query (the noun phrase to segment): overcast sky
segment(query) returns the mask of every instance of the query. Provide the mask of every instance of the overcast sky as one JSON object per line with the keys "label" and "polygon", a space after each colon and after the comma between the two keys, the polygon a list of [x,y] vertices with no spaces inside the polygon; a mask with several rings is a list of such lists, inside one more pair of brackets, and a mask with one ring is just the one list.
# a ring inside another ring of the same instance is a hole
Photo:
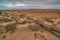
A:
{"label": "overcast sky", "polygon": [[23,9],[60,9],[60,0],[0,0],[0,10],[10,10]]}

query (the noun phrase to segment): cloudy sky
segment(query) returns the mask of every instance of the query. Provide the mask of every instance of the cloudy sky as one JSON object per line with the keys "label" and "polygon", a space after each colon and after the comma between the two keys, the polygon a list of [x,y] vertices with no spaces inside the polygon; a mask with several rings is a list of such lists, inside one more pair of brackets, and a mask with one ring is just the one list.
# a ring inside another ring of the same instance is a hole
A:
{"label": "cloudy sky", "polygon": [[10,10],[23,9],[60,9],[60,0],[0,0],[0,10]]}

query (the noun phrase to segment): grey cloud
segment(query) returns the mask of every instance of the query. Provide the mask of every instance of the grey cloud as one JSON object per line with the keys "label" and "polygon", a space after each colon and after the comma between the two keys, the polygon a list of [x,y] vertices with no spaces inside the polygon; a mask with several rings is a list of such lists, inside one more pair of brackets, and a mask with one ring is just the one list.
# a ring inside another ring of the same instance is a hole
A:
{"label": "grey cloud", "polygon": [[[0,9],[7,9],[5,10],[10,9],[60,9],[60,0],[0,0]],[[14,5],[18,3],[22,4],[20,3],[28,5],[26,6],[22,7],[24,6],[21,7],[21,6],[13,8],[7,7],[6,8],[7,4],[13,4]]]}
{"label": "grey cloud", "polygon": [[6,2],[4,3],[19,3],[17,2],[21,3],[32,4],[48,4],[52,5],[53,3],[53,5],[57,4],[55,5],[60,4],[60,0],[1,0],[0,3],[2,2],[2,3]]}

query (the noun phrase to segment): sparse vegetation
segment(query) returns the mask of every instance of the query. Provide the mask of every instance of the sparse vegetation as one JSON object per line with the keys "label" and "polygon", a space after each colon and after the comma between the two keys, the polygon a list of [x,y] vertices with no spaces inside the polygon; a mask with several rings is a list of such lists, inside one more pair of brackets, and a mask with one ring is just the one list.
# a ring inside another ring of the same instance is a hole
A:
{"label": "sparse vegetation", "polygon": [[9,25],[5,27],[6,31],[7,32],[11,32],[12,33],[17,29],[16,26],[9,26]]}
{"label": "sparse vegetation", "polygon": [[60,24],[60,21],[58,21],[57,24]]}
{"label": "sparse vegetation", "polygon": [[20,17],[20,18],[24,18],[25,16],[25,14],[21,14]]}
{"label": "sparse vegetation", "polygon": [[0,10],[0,15],[2,15],[2,12]]}
{"label": "sparse vegetation", "polygon": [[37,31],[41,29],[41,26],[37,24],[32,24],[34,25],[30,25],[28,28],[32,31]]}
{"label": "sparse vegetation", "polygon": [[6,29],[2,26],[0,26],[0,34],[7,32],[6,31]]}
{"label": "sparse vegetation", "polygon": [[13,21],[11,19],[7,18],[0,18],[0,22],[8,22]]}
{"label": "sparse vegetation", "polygon": [[2,39],[5,39],[6,37],[6,35],[3,35]]}
{"label": "sparse vegetation", "polygon": [[2,40],[6,38],[5,31],[6,33],[6,28],[5,30],[4,26],[0,25],[0,40]]}
{"label": "sparse vegetation", "polygon": [[45,19],[45,21],[53,23],[55,21],[53,21],[49,18],[45,18],[47,17],[43,18],[44,21]]}
{"label": "sparse vegetation", "polygon": [[[32,40],[33,39],[34,40],[34,38],[31,38],[32,37],[34,36],[37,40],[40,40],[40,38],[43,38],[41,40],[47,40],[47,38],[46,39],[44,35],[45,35],[45,31],[46,31],[47,34],[51,34],[51,32],[49,32],[50,28],[52,28],[51,31],[54,31],[52,30],[54,27],[53,26],[59,26],[60,25],[60,22],[57,22],[55,21],[57,19],[57,17],[59,17],[60,15],[59,16],[54,14],[53,15],[51,14],[51,15],[48,15],[48,13],[47,14],[45,13],[43,14],[43,12],[40,12],[40,11],[39,12],[36,12],[35,11],[33,12],[32,11],[29,13],[29,12],[26,12],[26,14],[24,13],[24,11],[23,12],[21,11],[21,12],[15,12],[15,11],[12,11],[12,12],[4,12],[4,11],[0,11],[0,40],[5,40],[6,37],[9,38],[9,40],[14,40],[15,37],[16,37],[16,35],[18,35],[17,39],[21,39],[21,40],[24,40],[25,37],[25,40],[26,40],[26,38],[29,38],[27,40]],[[49,37],[52,37],[48,35],[47,37],[49,38]],[[52,33],[53,35],[56,32]],[[15,33],[13,37],[13,33]],[[16,31],[17,30],[17,33],[15,33]],[[41,36],[40,33],[43,35]],[[51,26],[49,24],[52,24]],[[17,30],[17,28],[20,28]],[[57,32],[58,35],[58,32],[55,30]],[[35,33],[34,35],[32,34]],[[16,26],[15,24],[17,24]],[[10,37],[12,38],[10,39]],[[52,40],[54,40],[53,38]],[[37,36],[36,33],[37,33]],[[59,13],[60,14],[60,12]],[[31,13],[33,13],[31,14]],[[36,14],[36,13],[38,13]],[[46,15],[44,16],[44,15]],[[35,19],[35,18],[37,18]],[[46,27],[48,27],[46,28]],[[41,29],[41,28],[43,28]],[[45,29],[47,29],[45,30]],[[7,36],[7,35],[9,35]],[[29,35],[27,36],[27,35]],[[21,12],[22,12],[22,13]],[[34,14],[33,14],[34,13]],[[48,16],[47,15],[48,15]],[[51,16],[52,15],[52,16]],[[44,24],[44,25],[43,25]],[[59,25],[58,24],[59,24]],[[29,25],[29,26],[28,26]],[[58,29],[58,28],[57,28]],[[60,33],[60,32],[59,32]],[[43,34],[44,33],[44,34]],[[22,36],[23,35],[23,36]],[[29,36],[30,35],[30,36]],[[15,37],[14,37],[15,36]],[[22,37],[21,36],[22,36]],[[49,36],[49,37],[48,37]],[[31,39],[30,39],[31,38]]]}
{"label": "sparse vegetation", "polygon": [[7,38],[6,34],[0,34],[0,40],[5,40],[6,36]]}
{"label": "sparse vegetation", "polygon": [[60,12],[57,13],[60,14]]}
{"label": "sparse vegetation", "polygon": [[16,26],[9,26],[9,25],[5,27],[4,26],[0,26],[0,34],[6,33],[7,32],[11,32],[11,34],[15,32],[17,28]]}

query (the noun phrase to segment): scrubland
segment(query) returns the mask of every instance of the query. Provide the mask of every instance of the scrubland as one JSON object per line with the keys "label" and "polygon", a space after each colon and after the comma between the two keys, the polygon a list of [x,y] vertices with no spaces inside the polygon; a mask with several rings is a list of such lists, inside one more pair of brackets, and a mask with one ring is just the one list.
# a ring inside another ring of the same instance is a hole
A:
{"label": "scrubland", "polygon": [[24,10],[16,11],[12,11],[14,10],[10,11],[0,11],[0,40],[60,40],[60,12],[58,11],[41,11],[37,10],[33,11],[35,10],[31,11],[30,10],[28,11],[29,10],[22,11]]}

